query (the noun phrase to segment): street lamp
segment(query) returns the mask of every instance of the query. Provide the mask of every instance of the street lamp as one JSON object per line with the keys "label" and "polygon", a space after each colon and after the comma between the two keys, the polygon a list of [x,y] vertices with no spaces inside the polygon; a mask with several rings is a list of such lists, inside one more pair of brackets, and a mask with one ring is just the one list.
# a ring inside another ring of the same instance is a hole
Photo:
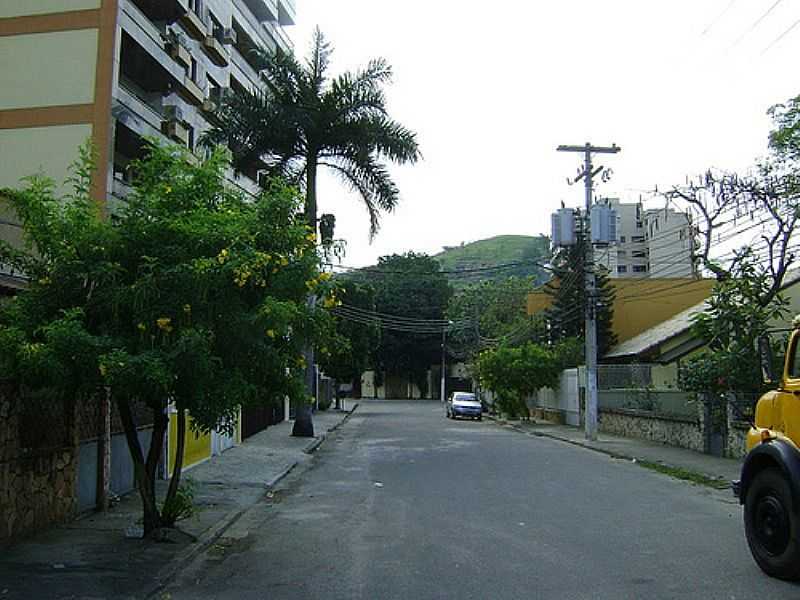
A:
{"label": "street lamp", "polygon": [[445,372],[446,366],[445,362],[446,356],[445,346],[446,338],[446,333],[448,328],[453,325],[452,321],[448,320],[447,325],[443,328],[442,335],[442,342],[441,346],[442,350],[441,377],[441,402],[445,402],[445,388],[446,376]]}

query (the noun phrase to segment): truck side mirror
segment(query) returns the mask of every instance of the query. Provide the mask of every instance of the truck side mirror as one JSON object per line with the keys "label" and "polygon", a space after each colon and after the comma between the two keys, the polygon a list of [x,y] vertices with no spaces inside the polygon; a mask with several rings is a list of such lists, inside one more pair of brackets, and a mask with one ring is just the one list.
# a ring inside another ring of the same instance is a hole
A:
{"label": "truck side mirror", "polygon": [[763,383],[768,385],[775,382],[775,376],[773,368],[773,355],[771,343],[768,335],[763,335],[758,338],[757,343],[758,352],[760,363]]}

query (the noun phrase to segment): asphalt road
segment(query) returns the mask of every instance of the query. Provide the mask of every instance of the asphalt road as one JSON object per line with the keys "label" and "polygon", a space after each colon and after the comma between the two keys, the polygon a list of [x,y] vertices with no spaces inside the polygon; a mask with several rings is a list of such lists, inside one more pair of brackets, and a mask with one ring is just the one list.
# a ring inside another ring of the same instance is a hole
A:
{"label": "asphalt road", "polygon": [[765,577],[750,558],[743,535],[740,508],[727,493],[692,485],[620,460],[552,440],[526,436],[486,421],[447,421],[438,402],[364,402],[350,420],[325,442],[309,469],[288,478],[280,490],[245,514],[217,544],[196,559],[167,591],[170,598],[358,599],[653,598],[800,598],[800,587]]}

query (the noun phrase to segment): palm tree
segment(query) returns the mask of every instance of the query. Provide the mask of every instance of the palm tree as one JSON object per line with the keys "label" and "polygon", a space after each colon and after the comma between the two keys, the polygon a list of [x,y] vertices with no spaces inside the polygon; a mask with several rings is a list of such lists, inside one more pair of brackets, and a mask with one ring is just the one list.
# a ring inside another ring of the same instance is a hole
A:
{"label": "palm tree", "polygon": [[[337,175],[361,197],[370,217],[370,239],[374,237],[379,229],[381,212],[391,212],[398,203],[399,192],[386,167],[386,160],[399,164],[414,163],[421,157],[415,133],[388,117],[383,86],[391,81],[392,69],[384,59],[372,59],[364,69],[329,78],[328,71],[332,48],[318,28],[314,36],[310,56],[305,63],[279,49],[273,52],[257,51],[262,67],[263,89],[253,92],[245,91],[230,95],[214,115],[212,129],[202,137],[205,144],[224,144],[232,151],[234,166],[238,171],[251,174],[263,171],[269,176],[279,176],[299,186],[305,193],[305,213],[312,231],[317,232],[317,172],[320,167],[327,168]],[[297,406],[293,436],[313,436],[310,406]],[[313,349],[306,356],[309,367],[309,382],[313,381]]]}
{"label": "palm tree", "polygon": [[232,150],[235,168],[246,173],[265,171],[267,175],[279,176],[299,185],[306,194],[306,213],[309,224],[316,232],[317,214],[317,173],[319,167],[327,168],[336,174],[360,196],[370,216],[370,236],[374,237],[379,228],[380,212],[391,212],[398,203],[399,192],[386,167],[385,160],[399,164],[414,163],[421,157],[415,133],[389,117],[382,87],[391,80],[392,70],[384,59],[374,59],[362,70],[329,78],[327,74],[332,48],[318,28],[314,36],[310,58],[304,63],[279,49],[273,52],[259,51],[264,89],[254,92],[242,92],[231,95],[216,113],[213,127],[205,136],[205,140],[214,144],[225,144]]}

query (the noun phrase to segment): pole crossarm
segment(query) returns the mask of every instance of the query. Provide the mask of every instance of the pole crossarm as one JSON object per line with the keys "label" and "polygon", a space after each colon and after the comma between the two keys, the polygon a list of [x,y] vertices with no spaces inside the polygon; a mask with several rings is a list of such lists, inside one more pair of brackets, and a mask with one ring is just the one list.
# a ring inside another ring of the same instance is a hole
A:
{"label": "pole crossarm", "polygon": [[616,146],[616,144],[612,144],[612,146],[594,146],[587,142],[585,145],[559,145],[556,150],[562,152],[596,153],[615,154],[621,151],[621,147]]}

